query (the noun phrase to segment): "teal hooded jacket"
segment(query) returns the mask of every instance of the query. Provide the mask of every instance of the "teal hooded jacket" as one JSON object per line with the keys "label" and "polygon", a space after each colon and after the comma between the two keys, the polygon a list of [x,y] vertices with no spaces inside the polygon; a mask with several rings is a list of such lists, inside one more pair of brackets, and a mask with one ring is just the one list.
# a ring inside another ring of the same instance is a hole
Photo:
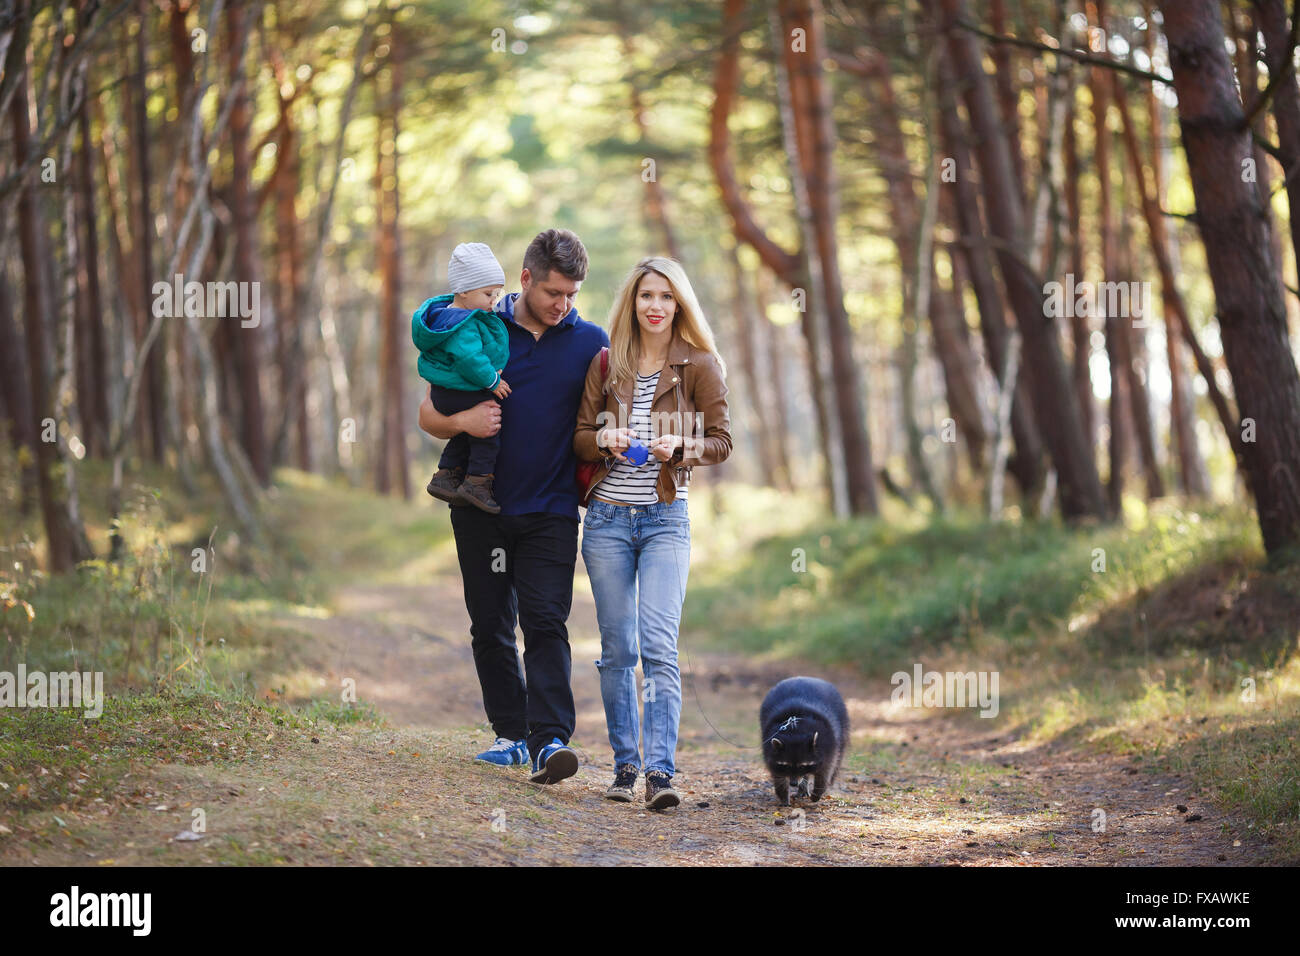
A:
{"label": "teal hooded jacket", "polygon": [[502,319],[495,311],[469,310],[452,307],[453,295],[447,294],[427,299],[414,313],[412,321],[412,339],[419,351],[418,370],[421,377],[433,385],[461,391],[492,390],[500,384],[498,369],[504,369],[509,357],[508,332]]}

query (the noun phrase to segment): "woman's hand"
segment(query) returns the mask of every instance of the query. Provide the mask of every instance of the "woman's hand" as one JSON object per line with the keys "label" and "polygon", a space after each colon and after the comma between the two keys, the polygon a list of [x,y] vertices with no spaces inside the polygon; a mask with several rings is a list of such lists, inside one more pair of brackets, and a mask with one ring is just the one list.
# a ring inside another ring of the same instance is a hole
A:
{"label": "woman's hand", "polygon": [[632,441],[636,439],[636,432],[630,428],[607,428],[597,433],[597,445],[613,453],[614,457],[625,463],[629,463],[623,453],[630,447]]}
{"label": "woman's hand", "polygon": [[683,441],[681,436],[668,434],[659,436],[650,442],[649,447],[652,454],[661,462],[667,462],[671,459],[676,448],[682,445]]}

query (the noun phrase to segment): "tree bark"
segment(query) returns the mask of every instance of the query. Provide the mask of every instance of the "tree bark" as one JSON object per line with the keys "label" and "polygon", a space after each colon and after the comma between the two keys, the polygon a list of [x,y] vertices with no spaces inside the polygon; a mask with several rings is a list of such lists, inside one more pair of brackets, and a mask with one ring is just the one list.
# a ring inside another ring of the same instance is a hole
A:
{"label": "tree bark", "polygon": [[1256,21],[1264,37],[1270,80],[1284,69],[1290,74],[1282,79],[1273,92],[1271,105],[1278,132],[1278,157],[1282,165],[1288,199],[1290,233],[1297,271],[1300,277],[1300,91],[1291,64],[1284,62],[1289,48],[1290,25],[1284,0],[1253,0]]}
{"label": "tree bark", "polygon": [[[1179,467],[1180,490],[1188,496],[1201,498],[1210,496],[1210,485],[1195,428],[1195,405],[1184,350],[1182,326],[1186,321],[1186,311],[1173,279],[1176,271],[1172,263],[1173,250],[1168,240],[1164,219],[1160,212],[1165,196],[1163,175],[1165,114],[1152,83],[1145,84],[1145,96],[1149,121],[1148,158],[1152,173],[1151,190],[1149,194],[1134,131],[1128,117],[1127,105],[1120,81],[1118,77],[1113,80],[1126,150],[1139,187],[1139,199],[1148,228],[1151,248],[1161,276],[1162,309],[1165,320],[1166,353],[1171,383],[1171,437]],[[1156,48],[1155,30],[1146,30],[1144,41],[1147,55],[1153,58]],[[1152,22],[1150,3],[1144,3],[1144,15],[1148,23]],[[1235,432],[1229,432],[1230,447]]]}
{"label": "tree bark", "polygon": [[[235,2],[227,8],[227,28],[232,41],[229,58],[229,83],[238,90],[230,122],[232,165],[231,204],[235,249],[234,267],[237,281],[248,284],[258,281],[256,224],[251,183],[251,159],[249,152],[251,113],[241,51],[251,33],[251,24],[246,25],[246,8]],[[261,327],[260,323],[244,328],[241,322],[232,326],[242,411],[240,434],[241,441],[259,483],[264,487],[270,484],[271,464],[265,433],[263,405],[258,364]]]}
{"label": "tree bark", "polygon": [[36,465],[37,459],[37,423],[32,413],[31,390],[23,357],[26,353],[26,341],[22,328],[14,318],[12,298],[4,270],[0,270],[0,340],[7,344],[0,352],[0,392],[3,392],[5,409],[10,422],[8,437],[19,457],[20,464],[20,510],[26,515],[39,496]]}
{"label": "tree bark", "polygon": [[[992,46],[990,53],[995,67],[994,80],[996,86],[1003,133],[1007,139],[1020,201],[1025,203],[1027,179],[1021,141],[1021,133],[1018,109],[1019,95],[1013,73],[1012,51],[1008,44],[999,43]],[[1006,6],[1005,0],[989,0],[989,19],[992,32],[1002,35],[1008,33]]]}
{"label": "tree bark", "polygon": [[87,422],[91,454],[102,456],[106,452],[109,432],[108,359],[104,330],[105,311],[100,284],[96,195],[88,101],[83,99],[78,119],[81,140],[79,153],[78,182],[81,221],[83,228],[81,269],[81,283],[86,313],[87,338],[78,343],[78,351],[86,356],[88,367],[88,395],[78,397],[83,420]]}
{"label": "tree bark", "polygon": [[[838,187],[833,164],[835,133],[831,112],[830,92],[821,65],[827,57],[823,34],[823,18],[820,0],[778,0],[779,18],[783,28],[782,48],[793,101],[795,125],[816,253],[814,280],[821,280],[821,303],[825,311],[834,400],[841,441],[849,511],[853,515],[878,513],[870,445],[861,398],[861,376],[855,360],[852,331],[844,304],[836,232],[838,213]],[[797,52],[787,38],[794,29],[803,29],[807,44],[806,52]]]}
{"label": "tree bark", "polygon": [[[960,253],[964,259],[980,317],[980,328],[988,364],[1000,384],[1006,364],[1006,351],[1011,331],[1007,323],[1007,306],[997,279],[993,255],[988,243],[976,188],[971,177],[974,167],[967,143],[967,135],[957,111],[958,86],[949,58],[940,55],[938,64],[940,129],[944,154],[954,159],[955,176],[952,184]],[[1044,479],[1043,446],[1032,410],[1032,400],[1024,376],[1017,376],[1012,400],[1010,427],[1016,451],[1008,460],[1007,467],[1024,494],[1031,495],[1040,488]]]}
{"label": "tree bark", "polygon": [[[1096,301],[1102,324],[1109,369],[1110,393],[1107,405],[1108,425],[1109,474],[1106,487],[1108,510],[1113,517],[1121,514],[1124,477],[1129,448],[1128,426],[1130,421],[1128,380],[1124,372],[1125,336],[1129,317],[1112,315],[1106,308],[1105,296],[1097,296]],[[1101,249],[1102,278],[1105,283],[1119,282],[1112,197],[1111,136],[1108,122],[1110,75],[1097,66],[1089,69],[1094,133],[1094,160],[1098,181],[1098,230]],[[1105,31],[1105,12],[1100,0],[1093,7],[1096,27]]]}
{"label": "tree bark", "polygon": [[[1237,4],[1231,3],[1224,6],[1228,15],[1233,46],[1237,53],[1238,84],[1244,108],[1249,110],[1261,96],[1258,68],[1260,57],[1257,38],[1261,26],[1256,22],[1255,11],[1246,8],[1242,12],[1244,25],[1238,15]],[[1274,267],[1280,272],[1283,259],[1281,236],[1272,221],[1271,209],[1272,191],[1272,175],[1266,152],[1257,141],[1252,140],[1252,150],[1255,163],[1254,182],[1268,226],[1269,236],[1269,248],[1272,254]],[[1262,114],[1256,114],[1255,131],[1263,134]]]}
{"label": "tree bark", "polygon": [[[152,173],[149,150],[150,136],[148,123],[146,78],[148,70],[147,40],[149,0],[140,0],[138,25],[135,41],[136,68],[131,77],[131,95],[134,115],[132,126],[138,178],[138,259],[141,302],[151,302],[154,279],[153,250],[154,221],[151,201]],[[143,384],[149,405],[148,428],[150,454],[155,462],[162,462],[166,443],[163,414],[165,407],[162,355],[155,351],[147,358],[147,376]],[[136,319],[135,332],[137,344],[143,339],[148,321],[148,312],[135,312]]]}
{"label": "tree bark", "polygon": [[1252,143],[1224,45],[1224,31],[1217,0],[1180,0],[1161,4],[1169,47],[1183,140],[1196,201],[1197,219],[1216,296],[1224,352],[1249,440],[1241,442],[1246,475],[1256,503],[1265,548],[1273,556],[1300,545],[1300,378],[1288,343],[1282,286],[1270,260],[1268,226],[1253,185],[1241,180],[1241,158],[1251,155]]}
{"label": "tree bark", "polygon": [[400,307],[400,262],[398,164],[397,144],[402,87],[402,63],[395,23],[392,30],[388,88],[381,106],[375,187],[378,210],[378,244],[381,287],[380,321],[382,332],[380,359],[380,446],[376,464],[376,488],[383,493],[397,492],[409,500],[410,487],[405,440],[405,411],[407,403],[403,388],[402,314]]}
{"label": "tree bark", "polygon": [[786,353],[784,327],[772,323],[768,317],[768,275],[761,261],[755,271],[755,290],[757,306],[758,337],[766,358],[773,411],[773,445],[778,467],[778,473],[785,476],[786,484],[783,489],[793,491],[798,487],[799,481],[789,451],[791,433],[787,405],[787,378],[784,367]]}
{"label": "tree bark", "polygon": [[[948,409],[964,440],[973,471],[982,472],[987,435],[980,409],[973,351],[957,326],[964,321],[949,294],[940,288],[934,267],[933,244],[924,233],[904,140],[891,71],[884,57],[880,57],[874,73],[875,105],[871,122],[881,175],[885,181],[893,223],[891,234],[899,257],[903,291],[904,353],[900,367],[907,388],[916,357],[905,353],[915,348],[906,322],[920,323],[923,307],[931,327],[933,347],[943,373]],[[928,303],[922,303],[918,291],[921,281],[929,283]],[[927,476],[922,486],[932,485]],[[924,254],[918,242],[926,245]],[[937,175],[933,180],[938,191]]]}
{"label": "tree bark", "polygon": [[[51,297],[53,291],[46,286],[49,251],[44,243],[45,228],[32,183],[33,172],[29,172],[21,183],[16,205],[20,251],[24,278],[24,311],[31,414],[38,436],[35,446],[38,491],[47,541],[48,568],[55,574],[72,570],[78,562],[94,557],[79,521],[73,513],[65,490],[55,471],[68,467],[57,430],[49,355],[49,332],[57,329]],[[26,74],[20,78],[10,108],[13,133],[13,162],[18,169],[28,162],[31,150],[31,107]],[[54,435],[40,434],[53,427]]]}
{"label": "tree bark", "polygon": [[1065,369],[1054,322],[1045,313],[1042,281],[1034,275],[1020,246],[1025,234],[1025,221],[1005,137],[997,135],[997,113],[987,75],[983,72],[979,50],[972,36],[954,26],[957,20],[967,18],[965,0],[939,0],[945,30],[957,75],[966,82],[965,94],[977,140],[982,184],[991,229],[997,239],[997,252],[1009,298],[1016,315],[1024,346],[1026,372],[1036,409],[1056,426],[1044,433],[1057,472],[1061,511],[1068,520],[1105,516],[1105,505],[1095,467],[1080,422],[1077,400]]}
{"label": "tree bark", "polygon": [[769,406],[769,399],[772,394],[770,384],[761,379],[758,367],[756,341],[759,321],[751,301],[749,287],[736,247],[733,243],[725,251],[733,282],[732,305],[736,330],[736,342],[740,357],[749,408],[753,411],[757,429],[757,449],[763,484],[773,487],[788,488],[788,475],[783,474],[775,449],[775,432]]}
{"label": "tree bark", "polygon": [[[737,96],[740,74],[739,39],[746,26],[744,0],[725,0],[722,44],[714,79],[714,100],[710,114],[710,140],[708,150],[711,167],[737,239],[751,246],[768,269],[790,289],[809,289],[810,282],[803,250],[792,254],[772,240],[757,222],[739,187],[730,153],[728,118]],[[825,467],[822,478],[827,497],[833,504],[844,497],[835,490],[840,479],[834,466],[836,435],[820,360],[819,336],[814,314],[806,308],[799,313],[800,327],[805,343],[805,362],[817,431],[817,444]],[[788,109],[784,102],[786,95],[778,81],[778,98],[783,116]]]}
{"label": "tree bark", "polygon": [[[1072,344],[1072,378],[1080,408],[1082,426],[1090,450],[1096,446],[1096,405],[1091,377],[1090,359],[1092,353],[1090,313],[1077,308],[1071,311],[1070,327]],[[1064,189],[1067,211],[1067,228],[1071,237],[1069,272],[1080,282],[1085,275],[1084,256],[1085,252],[1081,221],[1078,185],[1080,173],[1075,125],[1075,109],[1072,101],[1068,110],[1063,142],[1065,173]]]}

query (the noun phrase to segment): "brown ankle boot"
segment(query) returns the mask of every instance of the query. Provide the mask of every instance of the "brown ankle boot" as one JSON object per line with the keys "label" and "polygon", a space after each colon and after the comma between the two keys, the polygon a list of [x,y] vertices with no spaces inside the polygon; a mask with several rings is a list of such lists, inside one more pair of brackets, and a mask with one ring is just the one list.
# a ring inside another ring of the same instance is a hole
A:
{"label": "brown ankle boot", "polygon": [[426,489],[429,494],[437,499],[451,503],[460,502],[460,496],[457,490],[464,480],[466,472],[461,468],[448,469],[440,468],[432,477]]}
{"label": "brown ankle boot", "polygon": [[464,482],[458,487],[458,495],[462,501],[491,514],[499,514],[501,509],[492,495],[493,474],[487,475],[467,475]]}

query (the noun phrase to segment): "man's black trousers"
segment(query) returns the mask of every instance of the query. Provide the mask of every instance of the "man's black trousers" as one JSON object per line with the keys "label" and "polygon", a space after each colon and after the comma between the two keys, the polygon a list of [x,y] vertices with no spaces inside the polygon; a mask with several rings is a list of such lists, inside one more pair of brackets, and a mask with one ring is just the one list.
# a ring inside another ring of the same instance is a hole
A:
{"label": "man's black trousers", "polygon": [[[526,737],[532,758],[556,736],[567,745],[575,726],[575,707],[570,683],[571,655],[566,624],[571,607],[578,534],[578,519],[555,514],[491,515],[469,505],[450,508],[467,609],[471,619],[472,647],[486,713],[496,735],[515,741]],[[523,671],[519,664],[515,632],[516,620],[522,629],[524,638]]]}

